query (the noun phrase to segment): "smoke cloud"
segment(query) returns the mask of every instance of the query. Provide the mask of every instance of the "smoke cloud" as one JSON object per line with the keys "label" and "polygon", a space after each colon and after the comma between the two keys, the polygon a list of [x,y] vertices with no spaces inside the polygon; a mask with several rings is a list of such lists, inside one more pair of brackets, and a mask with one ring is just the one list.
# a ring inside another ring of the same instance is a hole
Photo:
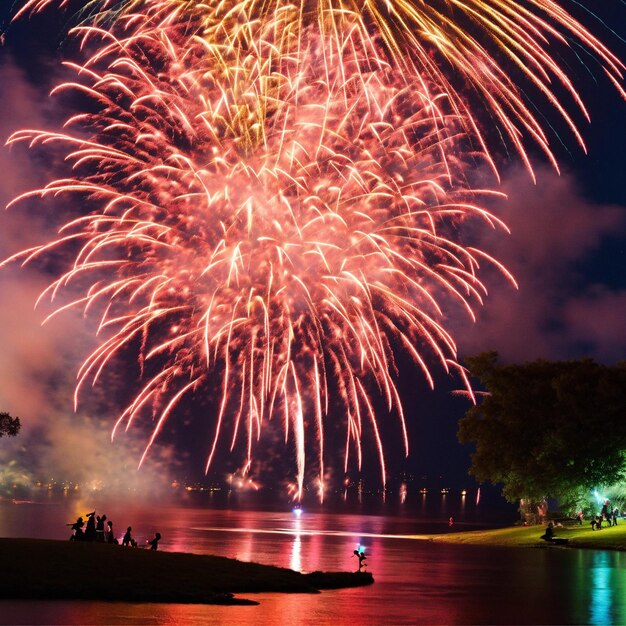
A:
{"label": "smoke cloud", "polygon": [[[52,279],[45,266],[35,263],[23,267],[14,262],[0,269],[0,409],[21,418],[22,429],[18,437],[0,439],[0,482],[6,485],[31,483],[35,480],[69,481],[96,488],[125,491],[139,488],[146,494],[164,486],[177,462],[172,447],[156,444],[141,471],[136,470],[146,442],[145,432],[123,433],[111,443],[111,429],[116,415],[105,410],[109,389],[96,390],[96,400],[74,412],[73,399],[76,373],[82,359],[96,345],[80,312],[67,311],[42,325],[43,320],[52,310],[44,302],[35,309],[37,298]],[[18,128],[46,128],[57,115],[45,95],[30,85],[13,63],[6,62],[0,66],[0,100],[3,104],[3,115],[0,119],[0,136],[5,140]],[[44,202],[25,200],[0,213],[0,259],[5,259],[19,251],[51,238],[51,223],[59,218],[46,212],[57,209]],[[0,147],[0,204],[4,207],[21,193],[38,188],[53,175],[54,165],[26,146]]]}
{"label": "smoke cloud", "polygon": [[509,197],[494,210],[510,227],[511,235],[482,240],[480,244],[511,270],[519,285],[517,291],[500,279],[492,277],[486,282],[491,288],[484,308],[477,311],[478,321],[475,325],[462,326],[457,334],[461,355],[470,355],[489,350],[497,350],[506,361],[524,361],[538,358],[563,359],[589,356],[603,362],[613,362],[626,354],[626,331],[623,320],[626,289],[606,283],[611,274],[623,274],[624,253],[610,252],[618,247],[607,245],[626,235],[626,207],[598,204],[584,197],[575,179],[567,173],[560,176],[552,170],[538,169],[538,184],[533,184],[526,172],[513,170],[504,180],[503,189]]}

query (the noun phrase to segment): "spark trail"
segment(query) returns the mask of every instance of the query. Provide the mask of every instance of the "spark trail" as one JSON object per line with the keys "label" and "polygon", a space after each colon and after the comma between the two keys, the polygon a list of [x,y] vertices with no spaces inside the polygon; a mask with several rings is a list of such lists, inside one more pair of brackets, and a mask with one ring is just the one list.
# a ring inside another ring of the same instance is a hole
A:
{"label": "spark trail", "polygon": [[[586,148],[579,128],[581,120],[589,121],[588,112],[573,80],[570,65],[578,64],[587,72],[604,74],[626,100],[623,62],[588,28],[565,9],[563,5],[580,8],[580,3],[571,0],[561,3],[551,0],[368,0],[362,3],[351,0],[277,0],[271,3],[252,0],[235,0],[214,4],[191,0],[89,0],[79,15],[97,23],[110,24],[134,11],[148,12],[166,26],[173,23],[186,23],[186,37],[201,36],[210,43],[225,41],[236,43],[239,30],[248,22],[281,20],[305,43],[309,26],[313,25],[325,41],[333,40],[337,48],[356,19],[362,36],[375,38],[381,42],[392,64],[405,72],[409,80],[417,73],[446,95],[458,115],[463,129],[472,139],[477,149],[491,156],[491,148],[497,145],[518,154],[532,176],[532,163],[527,151],[529,146],[538,146],[557,169],[557,163],[546,128],[546,111],[556,113],[581,147]],[[39,11],[49,6],[66,7],[66,0],[29,0],[20,13]],[[490,158],[490,164],[497,174],[497,158]],[[288,53],[277,41],[279,55]],[[561,58],[562,52],[569,50],[569,58]],[[588,11],[589,17],[600,21],[592,12]]]}
{"label": "spark trail", "polygon": [[351,454],[361,463],[361,437],[368,431],[377,443],[383,483],[386,479],[383,446],[371,395],[374,390],[399,417],[407,445],[403,410],[396,386],[394,352],[408,352],[432,385],[428,362],[434,357],[447,370],[459,370],[454,341],[444,327],[445,314],[455,300],[471,315],[486,291],[477,274],[483,263],[500,265],[485,253],[463,243],[462,230],[475,222],[503,229],[503,225],[476,203],[482,192],[464,185],[467,155],[460,121],[445,95],[432,90],[424,78],[415,74],[411,87],[355,18],[352,28],[326,40],[312,29],[306,38],[279,20],[249,24],[241,35],[247,45],[209,44],[204,38],[187,39],[182,24],[169,26],[134,13],[116,22],[117,36],[93,26],[74,31],[92,55],[77,69],[78,81],[60,86],[57,91],[76,90],[92,98],[96,111],[69,118],[66,133],[25,130],[13,134],[9,143],[51,144],[65,153],[73,173],[25,196],[73,196],[80,215],[63,226],[58,238],[14,256],[25,263],[56,249],[70,255],[69,268],[41,295],[56,301],[66,293],[80,293],[56,308],[78,307],[98,317],[102,342],[80,369],[77,391],[129,348],[140,344],[140,364],[151,374],[117,423],[117,428],[147,415],[155,421],[146,453],[181,398],[214,384],[222,391],[207,467],[211,464],[218,442],[245,442],[245,474],[268,419],[281,420],[285,438],[295,448],[298,496],[302,489],[308,452],[313,448],[321,485],[323,479],[325,436],[330,415],[343,414],[346,468]]}

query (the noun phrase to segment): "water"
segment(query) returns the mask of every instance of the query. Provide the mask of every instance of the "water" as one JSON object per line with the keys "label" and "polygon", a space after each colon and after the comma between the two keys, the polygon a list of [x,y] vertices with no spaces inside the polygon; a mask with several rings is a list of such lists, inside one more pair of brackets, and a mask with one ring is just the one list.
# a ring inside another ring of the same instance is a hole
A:
{"label": "water", "polygon": [[[391,515],[375,514],[366,515],[340,511],[305,511],[299,518],[286,508],[274,511],[219,509],[180,504],[158,508],[130,502],[97,508],[113,519],[119,535],[130,522],[140,543],[158,531],[164,536],[160,546],[165,550],[210,553],[305,571],[356,569],[356,558],[350,556],[358,543],[367,549],[369,568],[376,580],[374,586],[310,594],[246,594],[261,603],[254,607],[86,602],[34,602],[0,601],[0,624],[69,624],[268,625],[301,624],[305,625],[510,624],[626,624],[626,553],[551,548],[513,549],[436,544],[416,538],[417,533],[445,531],[447,515],[454,513],[454,529],[485,526],[477,511],[433,498],[438,517],[419,515],[429,510],[425,502]],[[0,503],[0,536],[68,538],[66,524],[91,509],[77,498],[29,504]],[[116,572],[101,572],[96,565],[90,575],[102,577],[103,583]]]}

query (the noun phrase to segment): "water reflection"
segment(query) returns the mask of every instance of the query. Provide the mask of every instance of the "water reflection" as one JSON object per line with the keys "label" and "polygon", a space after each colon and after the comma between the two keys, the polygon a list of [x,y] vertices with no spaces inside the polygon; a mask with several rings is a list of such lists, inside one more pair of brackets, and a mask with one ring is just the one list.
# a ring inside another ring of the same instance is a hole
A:
{"label": "water reflection", "polygon": [[291,556],[289,568],[295,571],[302,571],[302,557],[301,552],[302,548],[302,544],[300,535],[296,535],[293,542],[291,552]]}
{"label": "water reflection", "polygon": [[299,515],[294,519],[294,531],[295,533],[292,545],[290,563],[289,568],[295,571],[302,571],[302,558],[301,554],[302,546],[300,531],[301,533],[301,519]]}
{"label": "water reflection", "polygon": [[406,502],[408,490],[407,484],[404,481],[400,486],[399,490],[399,494],[400,504],[404,504]]}
{"label": "water reflection", "polygon": [[[402,516],[331,514],[306,511],[299,517],[289,510],[275,512],[214,510],[203,508],[162,507],[158,512],[158,528],[155,528],[155,509],[137,504],[121,508],[105,507],[120,527],[131,522],[140,539],[156,530],[163,534],[162,549],[210,553],[305,571],[322,570],[354,570],[358,567],[352,551],[363,544],[375,582],[372,587],[323,592],[317,595],[259,594],[259,607],[211,607],[196,605],[184,605],[78,602],[0,602],[0,624],[130,624],[209,625],[214,624],[267,625],[300,624],[323,625],[438,624],[626,624],[626,553],[557,549],[512,549],[444,545],[416,539],[418,532],[447,527],[447,518],[436,523]],[[65,538],[65,520],[85,511],[70,504],[56,507],[10,507],[0,502],[0,536],[48,536],[49,528],[59,528],[59,538]],[[442,495],[432,494],[439,501]]]}
{"label": "water reflection", "polygon": [[626,566],[626,555],[622,553],[614,554],[609,552],[593,551],[593,561],[591,583],[589,624],[612,624],[623,623],[624,600],[626,596],[626,576],[623,571]]}
{"label": "water reflection", "polygon": [[612,623],[612,607],[613,591],[611,587],[611,575],[612,571],[609,561],[609,555],[604,552],[594,553],[594,560],[593,575],[591,582],[590,624],[602,624],[604,625]]}

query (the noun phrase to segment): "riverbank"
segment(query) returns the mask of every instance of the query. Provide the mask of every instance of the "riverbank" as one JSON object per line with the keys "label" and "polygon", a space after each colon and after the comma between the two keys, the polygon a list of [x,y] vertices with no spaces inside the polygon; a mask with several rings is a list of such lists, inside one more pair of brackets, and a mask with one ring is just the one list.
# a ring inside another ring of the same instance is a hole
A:
{"label": "riverbank", "polygon": [[[471,531],[432,536],[430,540],[438,542],[473,545],[492,545],[512,547],[547,547],[552,546],[539,538],[545,531],[545,526],[516,526],[502,529],[479,531]],[[578,548],[626,551],[626,521],[621,520],[616,527],[605,527],[598,531],[592,531],[588,522],[581,525],[568,525],[561,528],[555,528],[555,537],[568,539],[567,548]]]}
{"label": "riverbank", "polygon": [[367,585],[375,582],[370,573],[322,572],[303,574],[287,569],[239,561],[222,557],[146,550],[94,543],[28,539],[0,539],[0,562],[3,566],[0,581],[0,599],[68,599],[140,602],[226,604],[259,604],[255,601],[237,598],[234,594],[267,592],[300,593],[317,593],[321,590]]}

